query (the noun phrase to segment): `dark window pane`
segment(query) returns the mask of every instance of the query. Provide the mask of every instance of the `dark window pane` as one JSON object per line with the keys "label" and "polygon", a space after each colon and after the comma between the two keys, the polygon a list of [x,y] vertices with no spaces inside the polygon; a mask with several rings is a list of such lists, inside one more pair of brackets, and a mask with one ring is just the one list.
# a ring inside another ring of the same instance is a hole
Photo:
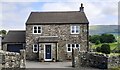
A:
{"label": "dark window pane", "polygon": [[37,47],[37,45],[34,45],[34,47]]}
{"label": "dark window pane", "polygon": [[41,29],[41,27],[38,27],[38,29]]}
{"label": "dark window pane", "polygon": [[41,30],[38,30],[38,33],[41,33]]}
{"label": "dark window pane", "polygon": [[34,51],[37,51],[37,48],[34,48]]}
{"label": "dark window pane", "polygon": [[76,47],[79,48],[79,44],[76,44]]}
{"label": "dark window pane", "polygon": [[72,33],[74,33],[74,30],[72,30]]}
{"label": "dark window pane", "polygon": [[34,51],[37,51],[38,48],[37,45],[34,45]]}
{"label": "dark window pane", "polygon": [[37,29],[37,27],[34,27],[34,29]]}
{"label": "dark window pane", "polygon": [[34,33],[37,33],[37,30],[34,30]]}
{"label": "dark window pane", "polygon": [[68,47],[70,47],[70,44],[68,44]]}
{"label": "dark window pane", "polygon": [[80,30],[76,30],[76,33],[80,32],[78,31]]}
{"label": "dark window pane", "polygon": [[69,49],[68,47],[68,51],[71,51],[70,47]]}
{"label": "dark window pane", "polygon": [[73,45],[72,43],[72,47],[75,47],[74,43]]}

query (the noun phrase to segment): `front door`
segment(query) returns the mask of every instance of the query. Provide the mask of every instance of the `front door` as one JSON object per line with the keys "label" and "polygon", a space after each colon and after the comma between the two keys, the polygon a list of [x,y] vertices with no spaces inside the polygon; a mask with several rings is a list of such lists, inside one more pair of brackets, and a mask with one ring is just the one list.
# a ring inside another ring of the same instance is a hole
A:
{"label": "front door", "polygon": [[45,57],[44,55],[45,61],[51,61],[52,60],[51,53],[51,44],[46,45],[48,44],[46,44],[44,50],[45,48],[45,54],[44,52]]}

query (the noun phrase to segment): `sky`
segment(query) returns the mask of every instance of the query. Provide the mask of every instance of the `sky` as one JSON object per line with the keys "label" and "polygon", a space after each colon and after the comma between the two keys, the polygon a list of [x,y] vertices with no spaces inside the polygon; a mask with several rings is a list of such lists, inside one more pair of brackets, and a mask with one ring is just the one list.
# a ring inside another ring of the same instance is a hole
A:
{"label": "sky", "polygon": [[85,13],[89,21],[89,25],[117,25],[118,23],[118,1],[120,0],[1,0],[0,5],[0,30],[4,29],[7,30],[25,30],[25,24],[31,12],[35,12],[38,11],[36,12],[53,11],[79,11],[79,8],[80,6],[82,2],[85,10]]}

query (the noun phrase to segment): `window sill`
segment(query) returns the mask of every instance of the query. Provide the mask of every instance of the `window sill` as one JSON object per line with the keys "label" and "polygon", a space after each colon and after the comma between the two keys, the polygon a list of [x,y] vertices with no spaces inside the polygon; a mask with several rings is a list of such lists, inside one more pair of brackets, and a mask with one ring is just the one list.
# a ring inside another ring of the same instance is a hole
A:
{"label": "window sill", "polygon": [[35,34],[43,34],[41,33],[32,33]]}
{"label": "window sill", "polygon": [[67,53],[71,52],[70,53],[73,51],[67,51]]}
{"label": "window sill", "polygon": [[33,53],[39,53],[37,51],[33,51]]}
{"label": "window sill", "polygon": [[81,33],[71,33],[71,35],[79,35]]}

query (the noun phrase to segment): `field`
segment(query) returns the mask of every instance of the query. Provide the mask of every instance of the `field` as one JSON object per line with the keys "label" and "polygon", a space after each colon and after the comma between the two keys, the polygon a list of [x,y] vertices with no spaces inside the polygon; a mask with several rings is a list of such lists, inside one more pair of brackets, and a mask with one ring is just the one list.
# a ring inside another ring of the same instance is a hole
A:
{"label": "field", "polygon": [[[120,36],[114,34],[115,38],[116,38],[117,42],[112,43],[108,43],[110,46],[111,51],[112,50],[116,49],[116,50],[120,49],[117,47],[120,46]],[[91,47],[92,49],[96,49],[97,47],[101,47],[102,44],[98,44],[98,45],[93,44]]]}
{"label": "field", "polygon": [[[114,42],[116,43],[107,43],[110,45],[110,49],[113,50],[118,47],[118,42]],[[90,48],[95,49],[98,47],[101,47],[102,44],[97,44],[99,45],[91,45],[93,46]]]}

